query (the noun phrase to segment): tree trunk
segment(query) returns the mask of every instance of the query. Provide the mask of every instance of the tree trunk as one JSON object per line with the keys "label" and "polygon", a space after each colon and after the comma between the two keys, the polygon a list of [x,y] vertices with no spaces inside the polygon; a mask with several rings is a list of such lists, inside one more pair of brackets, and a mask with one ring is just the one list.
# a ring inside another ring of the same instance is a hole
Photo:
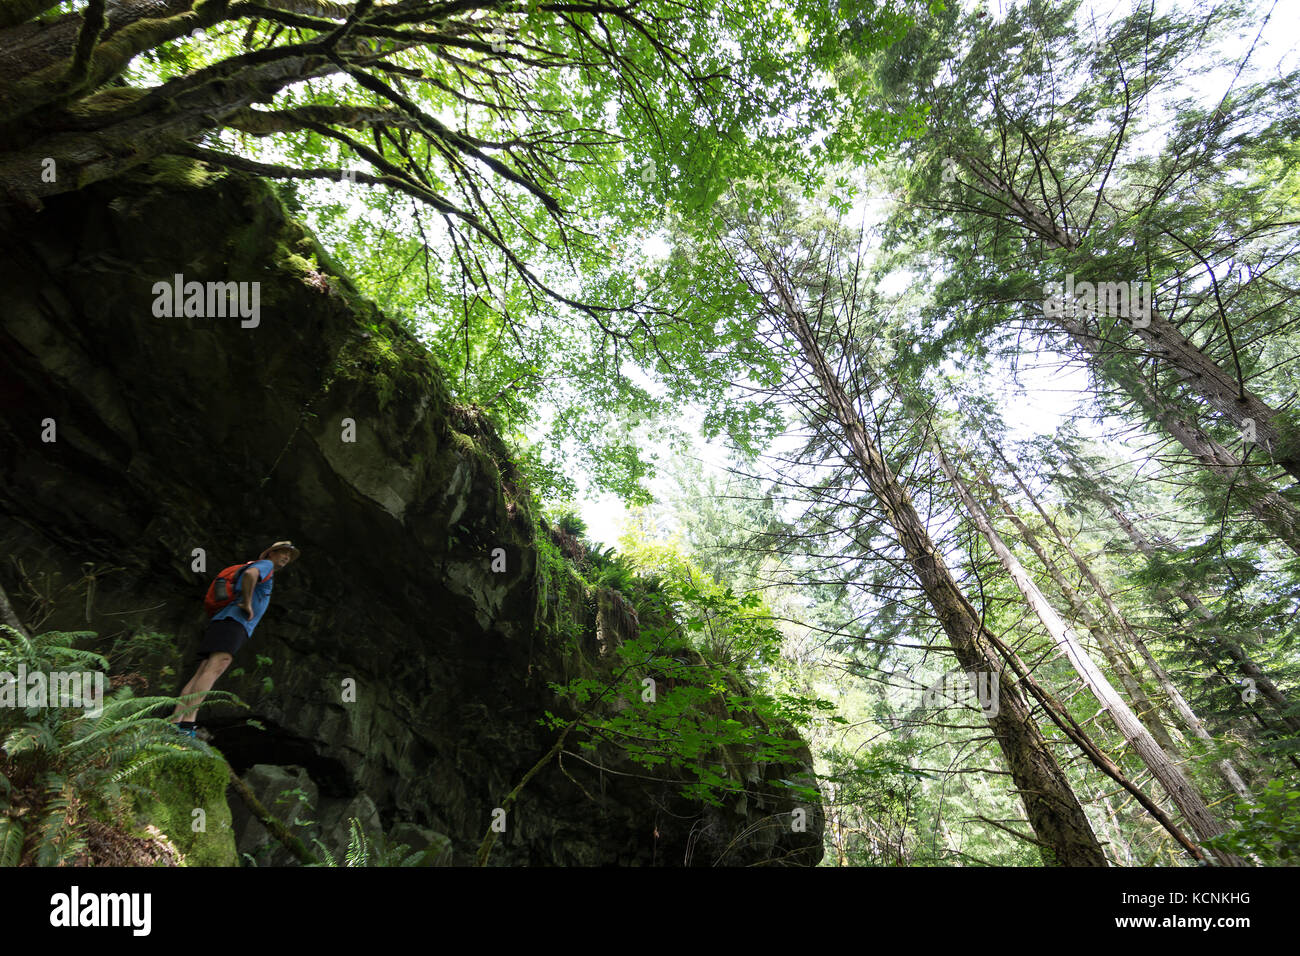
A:
{"label": "tree trunk", "polygon": [[[1148,325],[1132,328],[1152,354],[1181,372],[1184,383],[1208,405],[1240,428],[1252,428],[1257,443],[1296,481],[1300,481],[1300,450],[1283,414],[1266,403],[1199,349],[1151,305]],[[1071,235],[1033,202],[1019,193],[992,170],[968,155],[960,155],[963,165],[985,188],[1002,196],[1004,205],[1036,236],[1050,246],[1070,252],[1078,247],[1078,238]],[[1064,321],[1062,328],[1078,339]],[[1220,319],[1226,325],[1230,319],[1221,313]]]}
{"label": "tree trunk", "polygon": [[[1242,674],[1254,681],[1254,686],[1275,709],[1279,717],[1292,732],[1300,733],[1300,717],[1292,714],[1289,700],[1257,663],[1252,660],[1237,641],[1226,635],[1217,635],[1216,640],[1232,660],[1240,667]],[[1071,460],[1070,466],[1081,479],[1094,485],[1094,494],[1124,531],[1137,550],[1149,560],[1155,557],[1156,549],[1152,542],[1139,530],[1109,494],[1099,488],[1077,461]],[[1205,620],[1212,619],[1213,615],[1189,588],[1180,586],[1174,589],[1174,594],[1192,613]]]}
{"label": "tree trunk", "polygon": [[1257,444],[1296,481],[1300,481],[1300,458],[1288,433],[1286,420],[1281,413],[1267,404],[1242,384],[1232,379],[1213,361],[1185,337],[1176,327],[1162,316],[1152,307],[1149,326],[1136,329],[1137,333],[1148,345],[1153,354],[1163,357],[1170,365],[1184,373],[1183,381],[1209,405],[1240,428],[1244,433],[1253,432]]}
{"label": "tree trunk", "polygon": [[[1090,567],[1069,544],[1033,494],[1012,467],[996,444],[990,440],[991,447],[1010,472],[1017,485],[1057,540],[1058,544],[1069,556],[1077,569],[1083,576],[1129,644],[1137,650],[1184,726],[1210,749],[1216,746],[1214,739],[1140,636],[1127,620],[1109,592]],[[1231,761],[1225,759],[1217,762],[1216,766],[1228,787],[1242,799],[1249,799],[1250,795],[1244,781]],[[1161,744],[1171,757],[1177,756]],[[1161,738],[1153,733],[1159,743]]]}
{"label": "tree trunk", "polygon": [[14,610],[4,589],[0,586],[0,623],[4,623],[25,637],[30,638],[31,634]]}
{"label": "tree trunk", "polygon": [[[1224,833],[1223,827],[1208,809],[1203,798],[1178,767],[1171,761],[1086,652],[1075,635],[1051,606],[997,533],[982,506],[975,500],[941,449],[935,448],[940,466],[954,487],[973,521],[987,540],[1010,577],[1037,615],[1055,644],[1064,651],[1076,670],[1110,716],[1135,752],[1169,794],[1201,841]],[[1214,856],[1225,865],[1246,865],[1243,861],[1229,854],[1215,851]]]}
{"label": "tree trunk", "polygon": [[[1160,424],[1208,470],[1230,481],[1233,486],[1240,488],[1247,507],[1277,538],[1300,556],[1300,512],[1268,483],[1252,474],[1235,455],[1207,434],[1180,411],[1158,396],[1150,386],[1134,373],[1123,372],[1113,377],[1139,407]],[[1075,321],[1067,318],[1058,322],[1094,361],[1100,373],[1102,358],[1097,338],[1088,333]]]}
{"label": "tree trunk", "polygon": [[846,392],[827,362],[806,319],[778,278],[769,274],[780,297],[783,315],[821,387],[822,395],[842,429],[858,468],[884,509],[964,672],[998,676],[998,709],[988,719],[1012,775],[1046,864],[1070,866],[1106,866],[1105,857],[1080,803],[1032,717],[1030,706],[992,647],[979,615],[962,593],[930,538],[908,495],[875,447]]}
{"label": "tree trunk", "polygon": [[1092,634],[1132,701],[1138,716],[1160,746],[1173,759],[1179,758],[1178,748],[1160,719],[1155,705],[1148,697],[1138,678],[1131,661],[1126,660],[1116,648],[1105,628],[1082,597],[1068,581],[1058,566],[1033,533],[1001,496],[991,482],[987,486],[992,502],[999,506],[1025,542],[1036,555],[1061,593]]}
{"label": "tree trunk", "polygon": [[1124,866],[1132,866],[1134,861],[1133,852],[1123,832],[1122,823],[1111,802],[1104,792],[1099,791],[1094,798],[1094,803],[1099,804],[1104,812],[1103,815],[1107,822],[1107,829],[1112,843],[1115,848],[1115,862]]}

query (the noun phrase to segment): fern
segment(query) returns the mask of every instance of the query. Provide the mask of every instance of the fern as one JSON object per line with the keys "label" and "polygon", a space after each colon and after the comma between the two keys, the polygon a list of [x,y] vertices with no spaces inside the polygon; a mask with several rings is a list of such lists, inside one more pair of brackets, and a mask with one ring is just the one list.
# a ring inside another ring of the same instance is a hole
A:
{"label": "fern", "polygon": [[45,751],[53,751],[57,749],[57,741],[48,727],[38,723],[30,723],[10,733],[0,745],[0,749],[13,758],[26,753]]}
{"label": "fern", "polygon": [[18,820],[0,815],[0,868],[15,867],[19,864],[24,843],[24,830],[22,825]]}
{"label": "fern", "polygon": [[318,838],[313,838],[313,842],[319,850],[322,860],[322,865],[333,867],[339,866],[333,855]]}
{"label": "fern", "polygon": [[[101,655],[71,646],[71,642],[98,637],[94,632],[66,632],[52,631],[29,637],[7,625],[0,624],[0,670],[16,670],[18,664],[26,664],[29,669],[42,669],[49,665],[72,664],[103,670],[107,668],[107,661]],[[49,669],[64,669],[59,667],[49,667]]]}
{"label": "fern", "polygon": [[[147,716],[151,711],[165,707],[172,707],[178,702],[178,698],[161,696],[135,698],[131,696],[130,688],[121,688],[116,697],[105,702],[101,715],[93,723],[77,725],[76,739],[69,744],[70,748],[82,747],[117,733],[133,724],[148,724],[155,730],[168,729],[175,736],[175,728],[166,719]],[[227,692],[212,690],[206,695],[205,702],[225,701],[241,703],[235,696]]]}
{"label": "fern", "polygon": [[361,828],[359,818],[350,818],[350,839],[346,858],[348,867],[366,866],[370,857],[370,846],[364,833]]}
{"label": "fern", "polygon": [[57,772],[52,771],[47,773],[42,781],[47,796],[43,808],[44,812],[37,833],[37,844],[35,850],[35,858],[38,866],[56,866],[84,848],[84,841],[77,839],[75,798],[65,777]]}
{"label": "fern", "polygon": [[[0,866],[15,865],[28,859],[43,867],[68,864],[85,849],[83,815],[88,805],[100,807],[116,818],[125,812],[124,794],[151,792],[128,781],[146,768],[174,760],[212,759],[213,751],[200,741],[177,734],[172,722],[150,714],[175,707],[179,700],[168,696],[134,697],[129,686],[116,691],[92,717],[84,708],[55,706],[0,709]],[[68,645],[73,641],[96,636],[87,632],[47,632],[31,638],[0,624],[0,669],[12,672],[24,664],[30,673],[79,668],[106,668],[104,657]],[[212,691],[207,699],[241,703],[228,692]],[[10,806],[20,793],[27,806]]]}
{"label": "fern", "polygon": [[[342,865],[349,867],[382,867],[397,866],[406,867],[422,865],[428,851],[412,851],[407,844],[389,844],[383,833],[373,839],[367,836],[363,829],[359,818],[353,816],[349,821],[349,843]],[[314,844],[320,849],[324,865],[335,867],[341,865],[318,839],[313,839]]]}

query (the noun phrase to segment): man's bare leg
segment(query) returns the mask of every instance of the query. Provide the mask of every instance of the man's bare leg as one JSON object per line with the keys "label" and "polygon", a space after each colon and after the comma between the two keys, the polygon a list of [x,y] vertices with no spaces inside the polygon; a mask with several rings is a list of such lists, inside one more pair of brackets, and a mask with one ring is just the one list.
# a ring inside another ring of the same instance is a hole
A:
{"label": "man's bare leg", "polygon": [[[202,662],[194,675],[177,696],[183,698],[192,694],[206,694],[232,662],[232,655],[226,652],[216,652],[211,654]],[[199,697],[194,703],[188,705],[184,703],[178,704],[172,716],[172,722],[194,722],[203,699]]]}

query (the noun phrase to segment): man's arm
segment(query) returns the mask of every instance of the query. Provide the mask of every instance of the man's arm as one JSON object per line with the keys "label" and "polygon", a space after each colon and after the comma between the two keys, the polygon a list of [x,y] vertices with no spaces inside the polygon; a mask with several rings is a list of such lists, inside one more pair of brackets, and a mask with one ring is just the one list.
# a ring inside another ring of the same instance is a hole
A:
{"label": "man's arm", "polygon": [[260,577],[259,571],[254,567],[249,566],[244,572],[241,579],[240,588],[241,599],[238,606],[245,612],[247,619],[251,621],[254,615],[252,608],[252,596]]}

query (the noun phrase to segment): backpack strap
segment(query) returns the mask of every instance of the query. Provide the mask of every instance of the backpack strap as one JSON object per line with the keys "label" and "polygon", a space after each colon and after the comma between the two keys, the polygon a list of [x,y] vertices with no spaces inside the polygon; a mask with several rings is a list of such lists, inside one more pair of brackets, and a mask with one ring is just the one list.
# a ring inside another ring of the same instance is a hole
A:
{"label": "backpack strap", "polygon": [[[252,567],[263,559],[255,559],[254,561],[250,561],[240,568],[239,572],[235,576],[235,591],[242,591],[242,579],[244,574],[248,568]],[[273,565],[271,572],[263,577],[259,577],[259,584],[263,581],[269,580],[273,577],[275,569]]]}

